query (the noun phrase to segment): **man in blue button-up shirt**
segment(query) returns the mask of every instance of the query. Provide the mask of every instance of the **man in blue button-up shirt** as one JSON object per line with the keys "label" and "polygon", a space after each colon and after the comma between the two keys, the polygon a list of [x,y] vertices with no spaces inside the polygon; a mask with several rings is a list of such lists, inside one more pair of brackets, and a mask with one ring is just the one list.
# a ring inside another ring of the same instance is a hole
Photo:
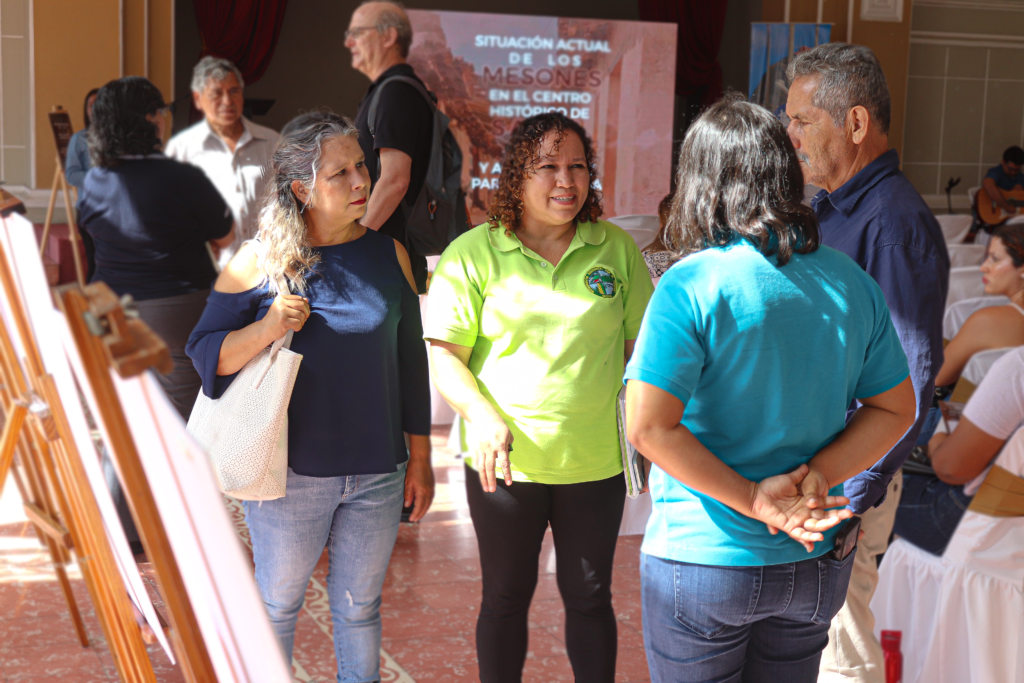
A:
{"label": "man in blue button-up shirt", "polygon": [[885,78],[874,54],[866,47],[829,43],[797,56],[788,69],[790,85],[786,112],[790,119],[789,130],[807,183],[824,189],[811,200],[821,225],[823,243],[847,254],[878,282],[882,289],[909,364],[918,403],[917,422],[882,460],[844,485],[853,512],[862,515],[864,535],[857,553],[846,604],[832,622],[821,664],[819,683],[838,681],[884,682],[884,657],[873,632],[874,622],[869,605],[878,580],[876,558],[887,546],[899,500],[901,478],[900,469],[912,449],[932,401],[935,377],[943,362],[942,324],[950,264],[941,230],[928,207],[899,168],[898,154],[889,147],[890,98]]}

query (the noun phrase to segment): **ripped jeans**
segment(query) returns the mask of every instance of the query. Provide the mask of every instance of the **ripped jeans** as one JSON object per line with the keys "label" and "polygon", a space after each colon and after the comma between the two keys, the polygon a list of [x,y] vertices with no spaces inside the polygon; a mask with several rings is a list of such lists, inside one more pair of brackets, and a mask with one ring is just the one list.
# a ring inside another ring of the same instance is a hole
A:
{"label": "ripped jeans", "polygon": [[403,462],[395,473],[322,478],[297,475],[289,468],[285,498],[260,503],[247,501],[244,505],[254,551],[256,582],[287,662],[291,663],[297,618],[307,592],[307,585],[325,547],[329,550],[329,570],[326,589],[332,615],[339,683],[367,683],[380,680],[381,592],[398,529],[403,500],[406,466]]}

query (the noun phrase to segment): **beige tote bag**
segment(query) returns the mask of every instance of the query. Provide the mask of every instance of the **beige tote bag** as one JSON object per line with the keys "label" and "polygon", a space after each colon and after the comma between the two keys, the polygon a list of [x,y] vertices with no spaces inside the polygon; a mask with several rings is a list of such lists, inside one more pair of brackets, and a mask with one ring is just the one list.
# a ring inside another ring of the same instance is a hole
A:
{"label": "beige tote bag", "polygon": [[285,495],[288,461],[287,447],[288,439],[287,411],[302,356],[289,349],[294,332],[290,332],[262,351],[245,365],[222,396],[213,400],[200,391],[186,428],[208,454],[221,491],[237,499],[258,501],[278,499]]}

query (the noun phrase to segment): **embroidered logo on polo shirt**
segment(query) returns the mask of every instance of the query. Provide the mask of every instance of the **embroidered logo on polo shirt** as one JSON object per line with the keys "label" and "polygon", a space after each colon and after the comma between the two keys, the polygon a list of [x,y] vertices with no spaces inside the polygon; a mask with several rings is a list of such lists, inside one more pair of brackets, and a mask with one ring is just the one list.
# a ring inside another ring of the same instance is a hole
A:
{"label": "embroidered logo on polo shirt", "polygon": [[600,266],[590,269],[585,276],[585,285],[596,295],[603,298],[614,298],[616,290],[616,282],[615,277],[611,271],[605,267]]}

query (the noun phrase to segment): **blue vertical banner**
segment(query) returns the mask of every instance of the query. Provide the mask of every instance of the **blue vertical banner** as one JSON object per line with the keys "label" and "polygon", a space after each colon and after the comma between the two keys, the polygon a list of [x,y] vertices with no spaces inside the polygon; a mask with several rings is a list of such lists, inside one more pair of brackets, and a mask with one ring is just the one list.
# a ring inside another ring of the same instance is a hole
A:
{"label": "blue vertical banner", "polygon": [[754,94],[766,73],[768,66],[768,23],[751,23],[751,49],[748,98],[755,102]]}
{"label": "blue vertical banner", "polygon": [[751,54],[748,98],[753,102],[761,104],[780,117],[784,111],[787,94],[786,71],[793,56],[823,43],[830,42],[832,24],[782,23],[751,23]]}
{"label": "blue vertical banner", "polygon": [[817,45],[817,24],[793,24],[793,50],[792,54],[795,55],[807,50],[812,49]]}

